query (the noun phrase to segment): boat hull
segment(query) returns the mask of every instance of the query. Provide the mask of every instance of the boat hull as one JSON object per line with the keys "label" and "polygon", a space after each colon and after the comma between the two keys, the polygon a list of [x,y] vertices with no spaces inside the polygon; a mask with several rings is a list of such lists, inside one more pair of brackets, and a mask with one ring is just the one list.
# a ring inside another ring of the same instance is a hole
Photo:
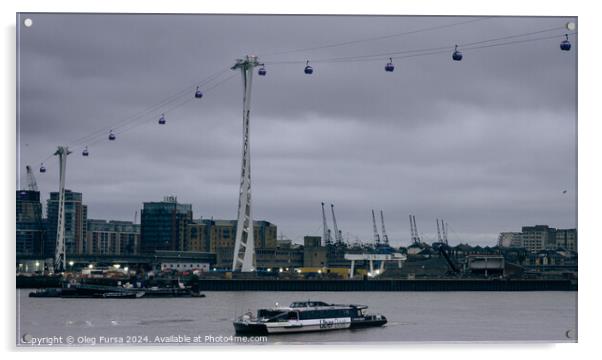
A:
{"label": "boat hull", "polygon": [[370,319],[356,320],[352,321],[351,324],[350,328],[355,329],[359,328],[378,327],[383,326],[387,323],[387,319],[383,316],[379,318]]}
{"label": "boat hull", "polygon": [[383,316],[377,318],[357,319],[349,321],[331,322],[333,321],[320,321],[306,324],[284,323],[263,323],[239,321],[234,321],[234,326],[236,334],[253,335],[284,334],[293,333],[312,332],[347,329],[354,329],[374,327],[381,327],[387,323],[387,319]]}
{"label": "boat hull", "polygon": [[124,299],[145,298],[186,297],[205,297],[203,293],[186,288],[126,288],[114,286],[90,285],[83,284],[69,287],[40,290],[30,293],[29,297],[49,297],[72,298],[120,298]]}
{"label": "boat hull", "polygon": [[236,334],[249,335],[268,335],[267,326],[264,324],[251,323],[239,322],[234,322],[234,326]]}

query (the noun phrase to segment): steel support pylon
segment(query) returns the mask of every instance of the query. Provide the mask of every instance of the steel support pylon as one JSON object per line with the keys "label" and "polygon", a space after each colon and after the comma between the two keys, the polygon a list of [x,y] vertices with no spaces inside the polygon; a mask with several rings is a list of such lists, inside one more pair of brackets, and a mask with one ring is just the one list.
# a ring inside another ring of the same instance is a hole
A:
{"label": "steel support pylon", "polygon": [[65,242],[64,234],[65,232],[65,214],[64,210],[65,202],[65,187],[66,165],[67,155],[71,153],[66,146],[59,146],[57,150],[54,154],[59,156],[59,196],[58,205],[57,230],[55,256],[55,272],[61,272],[65,271],[66,265]]}
{"label": "steel support pylon", "polygon": [[237,227],[232,269],[234,271],[249,272],[255,270],[255,264],[254,233],[251,202],[251,176],[250,153],[249,127],[252,78],[253,69],[257,66],[261,65],[255,56],[246,56],[245,59],[238,59],[232,70],[239,69],[241,70],[243,85],[243,131],[242,158],[241,175],[239,195]]}

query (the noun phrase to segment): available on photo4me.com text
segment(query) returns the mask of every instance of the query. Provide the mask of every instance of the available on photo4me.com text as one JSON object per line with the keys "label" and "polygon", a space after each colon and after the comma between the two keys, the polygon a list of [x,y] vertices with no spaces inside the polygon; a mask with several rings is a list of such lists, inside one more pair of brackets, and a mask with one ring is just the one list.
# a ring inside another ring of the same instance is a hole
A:
{"label": "available on photo4me.com text", "polygon": [[26,334],[21,340],[21,345],[40,346],[83,345],[101,345],[130,344],[190,344],[213,343],[263,343],[267,342],[267,337],[263,336],[206,335],[198,335],[194,336],[186,335],[152,336],[84,336],[56,336],[36,337]]}

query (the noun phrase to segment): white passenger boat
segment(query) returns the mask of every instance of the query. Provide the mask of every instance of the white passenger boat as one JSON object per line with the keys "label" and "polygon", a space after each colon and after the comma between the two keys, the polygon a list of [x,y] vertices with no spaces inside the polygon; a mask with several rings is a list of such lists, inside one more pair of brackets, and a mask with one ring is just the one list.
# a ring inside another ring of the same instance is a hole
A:
{"label": "white passenger boat", "polygon": [[387,323],[386,317],[379,314],[366,314],[366,305],[353,305],[329,304],[319,301],[304,301],[300,302],[294,302],[288,307],[277,307],[266,309],[259,309],[256,315],[250,312],[243,315],[236,319],[233,324],[237,334],[269,334],[320,331],[344,329],[382,326]]}

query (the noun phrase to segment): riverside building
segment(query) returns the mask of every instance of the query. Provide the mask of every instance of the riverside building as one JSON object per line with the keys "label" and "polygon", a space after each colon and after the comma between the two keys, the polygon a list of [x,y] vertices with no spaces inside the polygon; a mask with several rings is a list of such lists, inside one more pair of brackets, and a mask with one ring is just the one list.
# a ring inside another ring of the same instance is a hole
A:
{"label": "riverside building", "polygon": [[192,221],[192,204],[177,203],[177,197],[173,196],[166,196],[162,202],[144,202],[141,214],[140,243],[140,251],[143,255],[152,253],[156,250],[161,250],[182,251],[186,250],[186,235],[187,227]]}
{"label": "riverside building", "polygon": [[[65,189],[65,203],[64,207],[65,217],[65,250],[66,254],[83,254],[87,252],[86,246],[87,226],[87,206],[83,204],[83,200],[82,193],[72,191]],[[58,204],[59,192],[51,192],[50,197],[47,202],[47,209],[48,229],[46,239],[44,243],[44,256],[47,258],[54,258],[55,254],[58,217]]]}
{"label": "riverside building", "polygon": [[134,255],[138,255],[140,246],[140,225],[127,221],[108,221],[104,220],[90,219],[87,223],[87,236],[86,255],[115,255],[119,256]]}
{"label": "riverside building", "polygon": [[16,192],[16,250],[17,256],[41,256],[43,252],[44,226],[42,219],[42,206],[40,200],[40,191],[20,190]]}

